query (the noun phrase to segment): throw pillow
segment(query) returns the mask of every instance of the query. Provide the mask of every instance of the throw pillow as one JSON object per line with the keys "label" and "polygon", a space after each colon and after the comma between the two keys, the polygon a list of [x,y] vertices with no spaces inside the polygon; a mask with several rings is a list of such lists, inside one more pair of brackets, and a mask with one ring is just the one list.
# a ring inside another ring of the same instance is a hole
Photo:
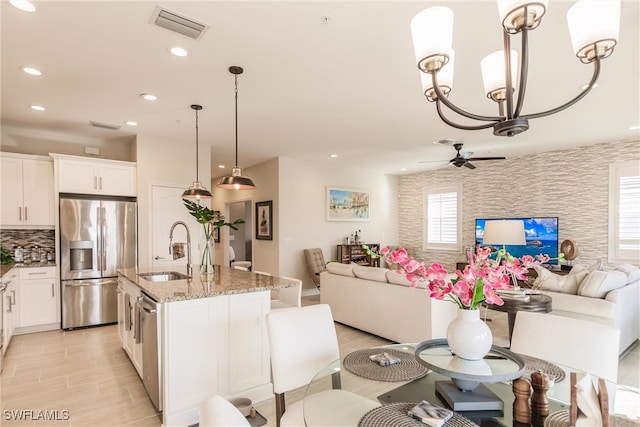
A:
{"label": "throw pillow", "polygon": [[398,273],[398,270],[388,270],[386,273],[386,277],[389,283],[397,285],[411,286],[411,281],[407,280],[404,273]]}
{"label": "throw pillow", "polygon": [[383,268],[365,266],[355,266],[352,270],[356,277],[367,280],[382,282],[387,282],[386,272],[390,270]]}
{"label": "throw pillow", "polygon": [[532,286],[537,289],[542,289],[562,293],[575,295],[578,291],[580,283],[587,277],[588,273],[585,270],[577,269],[574,273],[573,268],[570,273],[566,275],[559,275],[554,273],[543,267],[536,265],[534,268],[538,275]]}
{"label": "throw pillow", "polygon": [[626,274],[627,278],[627,283],[632,283],[636,281],[640,280],[640,269],[634,265],[628,264],[620,264],[616,269],[616,271],[620,271]]}
{"label": "throw pillow", "polygon": [[331,273],[351,277],[355,277],[353,270],[354,264],[344,264],[336,262],[331,262],[327,264],[327,270]]}
{"label": "throw pillow", "polygon": [[596,298],[604,298],[608,292],[625,286],[627,282],[627,278],[626,274],[620,271],[605,271],[595,270],[590,272],[580,285],[578,289],[578,295]]}

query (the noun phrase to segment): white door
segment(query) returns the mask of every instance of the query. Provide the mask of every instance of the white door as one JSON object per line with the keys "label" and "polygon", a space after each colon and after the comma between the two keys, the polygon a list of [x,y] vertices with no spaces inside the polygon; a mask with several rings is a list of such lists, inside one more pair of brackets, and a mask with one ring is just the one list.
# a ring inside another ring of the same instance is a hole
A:
{"label": "white door", "polygon": [[[181,196],[185,189],[185,187],[152,185],[152,194],[151,218],[152,226],[152,257],[151,264],[153,268],[163,268],[171,269],[180,268],[184,269],[187,263],[186,252],[184,258],[173,260],[173,256],[169,252],[170,243],[169,236],[171,226],[177,221],[183,221],[188,225],[191,239],[192,263],[195,269],[200,264],[198,244],[203,233],[202,227],[189,213],[182,200]],[[177,225],[173,233],[173,242],[187,242],[186,233],[184,226]]]}

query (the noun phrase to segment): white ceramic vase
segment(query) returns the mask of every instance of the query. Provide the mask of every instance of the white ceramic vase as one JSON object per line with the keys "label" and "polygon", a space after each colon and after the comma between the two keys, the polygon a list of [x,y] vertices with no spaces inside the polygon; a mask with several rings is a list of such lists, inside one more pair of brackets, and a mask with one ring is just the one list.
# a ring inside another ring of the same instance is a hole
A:
{"label": "white ceramic vase", "polygon": [[473,310],[459,309],[457,313],[457,317],[450,323],[447,329],[447,341],[452,352],[459,357],[468,360],[480,360],[489,352],[492,345],[492,335],[491,331],[485,322],[480,317],[480,309]]}

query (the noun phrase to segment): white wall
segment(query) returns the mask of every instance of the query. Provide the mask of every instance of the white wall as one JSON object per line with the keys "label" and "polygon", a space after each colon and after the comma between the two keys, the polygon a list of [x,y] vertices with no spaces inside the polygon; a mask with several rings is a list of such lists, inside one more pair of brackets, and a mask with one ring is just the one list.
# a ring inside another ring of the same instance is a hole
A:
{"label": "white wall", "polygon": [[[138,202],[138,225],[139,263],[140,267],[147,267],[151,265],[151,256],[150,252],[152,243],[151,236],[150,206],[151,188],[152,184],[163,185],[174,185],[181,186],[187,189],[195,179],[195,164],[194,147],[186,147],[176,141],[138,135],[137,144]],[[210,181],[209,147],[201,145],[199,159],[199,177],[202,182],[206,183]],[[193,240],[192,245],[197,245],[197,239]],[[195,260],[200,259],[193,255]]]}
{"label": "white wall", "polygon": [[[336,245],[343,243],[344,237],[358,229],[362,231],[362,240],[366,243],[394,244],[398,242],[398,222],[397,197],[398,177],[385,175],[363,168],[330,168],[320,167],[313,163],[297,161],[289,158],[280,158],[278,221],[274,225],[275,230],[277,224],[280,244],[278,251],[280,261],[279,274],[285,276],[296,277],[303,280],[303,292],[310,293],[316,290],[306,270],[303,252],[305,248],[321,247],[326,262],[336,259]],[[339,222],[326,220],[326,186],[367,189],[371,194],[371,222]]]}

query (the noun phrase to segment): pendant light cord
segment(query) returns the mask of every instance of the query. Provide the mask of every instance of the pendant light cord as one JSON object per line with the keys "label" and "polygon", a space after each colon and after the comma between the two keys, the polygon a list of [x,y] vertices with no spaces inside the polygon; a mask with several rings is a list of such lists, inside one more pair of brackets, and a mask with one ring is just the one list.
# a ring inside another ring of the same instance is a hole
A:
{"label": "pendant light cord", "polygon": [[239,75],[235,74],[235,166],[237,169],[238,165],[238,76]]}
{"label": "pendant light cord", "polygon": [[199,181],[199,170],[198,159],[199,145],[198,136],[199,132],[198,119],[198,109],[196,109],[196,127],[195,125],[196,131],[196,177],[196,181]]}

